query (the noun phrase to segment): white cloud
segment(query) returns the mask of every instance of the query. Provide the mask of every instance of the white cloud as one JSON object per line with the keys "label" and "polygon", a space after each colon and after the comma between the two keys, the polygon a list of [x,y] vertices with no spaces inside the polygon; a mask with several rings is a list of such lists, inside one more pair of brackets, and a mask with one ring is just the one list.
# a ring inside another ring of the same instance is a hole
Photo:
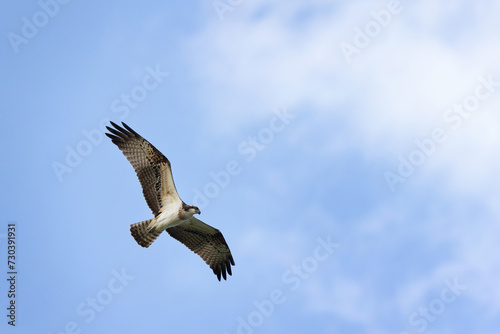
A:
{"label": "white cloud", "polygon": [[[388,2],[357,1],[343,6],[328,6],[325,1],[307,2],[243,2],[229,14],[231,18],[224,21],[211,21],[201,33],[188,42],[186,48],[194,69],[204,83],[201,94],[207,105],[208,117],[216,126],[218,133],[236,134],[242,126],[265,118],[275,106],[286,104],[290,110],[298,110],[316,119],[317,125],[345,123],[346,146],[360,146],[370,158],[392,158],[397,168],[397,154],[408,154],[414,148],[413,139],[426,137],[434,127],[447,127],[443,120],[443,112],[472,92],[480,76],[488,76],[498,69],[497,60],[500,55],[500,47],[495,47],[496,29],[488,29],[488,25],[497,26],[495,13],[485,6],[474,9],[463,23],[469,29],[459,29],[454,36],[454,26],[445,23],[460,19],[469,8],[465,0],[441,5],[428,1],[417,4],[402,2],[402,12],[393,16],[391,22],[348,65],[338,46],[343,41],[352,43],[356,27],[362,28],[372,18],[369,11],[387,8]],[[424,171],[433,173],[434,159],[448,168],[454,182],[466,182],[463,173],[499,164],[496,158],[499,114],[494,112],[499,102],[498,97],[493,97],[468,121],[459,138],[450,139],[426,164]],[[472,149],[470,153],[460,142],[465,141]],[[476,185],[487,180],[471,178]],[[325,148],[335,146],[331,143],[321,143]],[[332,135],[331,140],[338,142],[339,138]],[[313,125],[309,130],[312,135],[315,130]]]}

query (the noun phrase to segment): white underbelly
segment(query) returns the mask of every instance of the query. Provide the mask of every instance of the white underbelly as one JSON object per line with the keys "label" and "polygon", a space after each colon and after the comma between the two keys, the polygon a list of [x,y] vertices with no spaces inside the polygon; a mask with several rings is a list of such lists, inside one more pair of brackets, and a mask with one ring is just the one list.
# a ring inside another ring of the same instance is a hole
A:
{"label": "white underbelly", "polygon": [[175,226],[181,224],[184,220],[180,220],[178,214],[180,209],[175,207],[170,210],[163,212],[158,216],[154,225],[155,229],[158,230],[164,230],[167,228]]}

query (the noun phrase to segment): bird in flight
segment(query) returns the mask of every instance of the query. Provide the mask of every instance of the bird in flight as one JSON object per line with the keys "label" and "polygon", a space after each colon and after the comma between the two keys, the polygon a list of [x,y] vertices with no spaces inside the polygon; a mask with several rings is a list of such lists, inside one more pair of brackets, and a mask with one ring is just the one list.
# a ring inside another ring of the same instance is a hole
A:
{"label": "bird in flight", "polygon": [[210,267],[220,282],[221,276],[226,280],[226,272],[232,276],[231,265],[235,265],[231,252],[221,232],[197,219],[194,215],[202,213],[198,207],[186,204],[179,198],[173,179],[170,161],[161,152],[126,124],[122,122],[123,127],[111,122],[114,128],[106,127],[110,133],[105,133],[119,148],[134,168],[143,190],[143,194],[149,207],[154,215],[154,218],[130,225],[130,232],[139,245],[146,248],[150,246],[164,230],[202,258]]}

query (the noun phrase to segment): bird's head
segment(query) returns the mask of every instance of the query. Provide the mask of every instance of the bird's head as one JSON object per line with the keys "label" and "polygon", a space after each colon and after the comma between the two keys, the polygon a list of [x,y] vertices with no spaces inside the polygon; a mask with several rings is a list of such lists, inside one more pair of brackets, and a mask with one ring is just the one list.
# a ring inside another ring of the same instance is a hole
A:
{"label": "bird's head", "polygon": [[188,204],[183,203],[182,208],[186,216],[192,217],[195,214],[201,214],[201,213],[200,209],[196,206],[190,205],[186,205]]}
{"label": "bird's head", "polygon": [[190,206],[188,210],[188,212],[194,214],[192,215],[197,214],[201,214],[201,210],[198,207],[194,206]]}

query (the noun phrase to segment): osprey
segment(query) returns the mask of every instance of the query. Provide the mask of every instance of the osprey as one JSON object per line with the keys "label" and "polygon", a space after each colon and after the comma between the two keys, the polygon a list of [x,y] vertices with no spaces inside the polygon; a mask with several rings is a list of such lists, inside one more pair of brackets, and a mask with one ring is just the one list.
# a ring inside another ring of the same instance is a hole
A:
{"label": "osprey", "polygon": [[180,198],[176,190],[173,179],[170,162],[161,152],[122,121],[123,127],[111,122],[114,128],[106,127],[110,133],[105,133],[119,148],[133,167],[141,184],[146,201],[155,217],[138,223],[132,224],[130,228],[130,232],[138,244],[143,247],[149,247],[164,230],[202,258],[210,267],[220,282],[221,276],[226,280],[226,271],[231,275],[231,266],[235,264],[229,248],[221,232],[197,219],[192,215],[201,213],[198,207],[186,204]]}

